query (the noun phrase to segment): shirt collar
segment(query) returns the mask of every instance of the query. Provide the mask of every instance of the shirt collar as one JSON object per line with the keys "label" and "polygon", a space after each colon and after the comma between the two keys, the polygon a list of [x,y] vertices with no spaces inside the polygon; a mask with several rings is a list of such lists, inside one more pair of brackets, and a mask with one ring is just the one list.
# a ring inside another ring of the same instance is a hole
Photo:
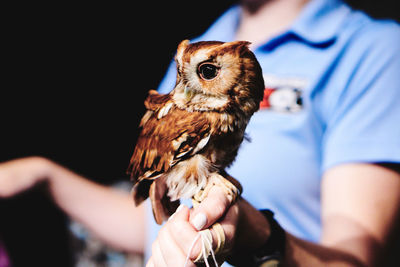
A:
{"label": "shirt collar", "polygon": [[[343,22],[350,12],[350,8],[340,0],[311,0],[304,8],[297,18],[288,30],[280,36],[289,34],[293,34],[302,40],[317,45],[327,43],[333,41],[337,36]],[[232,41],[239,22],[241,9],[239,6],[235,5],[229,9],[201,36],[201,40],[209,40]]]}
{"label": "shirt collar", "polygon": [[350,8],[340,0],[313,0],[308,3],[288,31],[297,35],[304,40],[312,44],[317,44],[326,43],[334,40],[338,35],[341,27],[344,21],[350,12]]}

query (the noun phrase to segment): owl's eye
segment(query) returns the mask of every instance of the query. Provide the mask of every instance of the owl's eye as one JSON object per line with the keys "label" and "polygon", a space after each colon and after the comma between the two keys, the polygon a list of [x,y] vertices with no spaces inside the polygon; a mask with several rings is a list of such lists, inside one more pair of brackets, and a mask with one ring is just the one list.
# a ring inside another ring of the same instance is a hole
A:
{"label": "owl's eye", "polygon": [[198,72],[201,78],[205,80],[211,80],[218,76],[219,72],[219,68],[216,66],[212,64],[208,63],[202,63],[198,68]]}

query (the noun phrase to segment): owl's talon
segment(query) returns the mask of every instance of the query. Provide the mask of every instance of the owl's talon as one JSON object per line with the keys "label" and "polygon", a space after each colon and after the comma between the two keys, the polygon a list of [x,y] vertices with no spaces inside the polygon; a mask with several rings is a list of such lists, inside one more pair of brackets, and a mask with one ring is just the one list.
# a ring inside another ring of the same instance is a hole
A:
{"label": "owl's talon", "polygon": [[206,187],[200,191],[192,197],[194,207],[195,207],[199,204],[207,197],[209,192],[214,186],[218,186],[221,188],[231,204],[235,203],[239,196],[240,196],[241,192],[236,186],[219,174],[218,173],[214,173],[210,178],[210,180]]}
{"label": "owl's talon", "polygon": [[213,184],[219,186],[224,192],[228,199],[231,204],[235,203],[239,196],[240,196],[241,192],[235,185],[221,175],[220,174],[217,174],[213,175]]}

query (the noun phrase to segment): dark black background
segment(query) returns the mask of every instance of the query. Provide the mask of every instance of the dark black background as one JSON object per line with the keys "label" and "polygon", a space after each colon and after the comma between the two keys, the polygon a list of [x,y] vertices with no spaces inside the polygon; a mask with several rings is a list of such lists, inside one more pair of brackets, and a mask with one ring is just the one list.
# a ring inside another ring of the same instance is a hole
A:
{"label": "dark black background", "polygon": [[124,6],[107,3],[80,4],[62,3],[30,4],[15,6],[10,10],[7,21],[8,34],[5,39],[7,48],[4,52],[8,60],[4,63],[1,100],[2,108],[2,122],[0,136],[0,161],[22,156],[37,155],[48,157],[82,174],[98,181],[108,183],[125,177],[125,171],[136,140],[138,123],[143,111],[143,101],[149,89],[156,89],[171,59],[180,40],[198,35],[228,6],[229,1],[202,1],[202,6],[190,7],[186,1],[165,1],[157,2],[147,1]]}
{"label": "dark black background", "polygon": [[[114,2],[77,2],[57,1],[2,4],[3,22],[1,41],[2,45],[0,103],[0,162],[15,158],[36,155],[47,157],[93,180],[105,184],[128,179],[125,173],[136,139],[139,120],[144,111],[143,102],[148,89],[156,89],[181,39],[192,38],[201,34],[234,0],[214,0],[192,1],[170,1],[136,1],[125,4]],[[15,266],[38,266],[62,266],[60,259],[67,266],[70,253],[66,244],[67,236],[64,225],[64,216],[48,199],[42,188],[36,189],[7,200],[0,200],[0,232],[13,259]],[[351,1],[354,6],[365,9],[373,16],[399,18],[393,1]]]}

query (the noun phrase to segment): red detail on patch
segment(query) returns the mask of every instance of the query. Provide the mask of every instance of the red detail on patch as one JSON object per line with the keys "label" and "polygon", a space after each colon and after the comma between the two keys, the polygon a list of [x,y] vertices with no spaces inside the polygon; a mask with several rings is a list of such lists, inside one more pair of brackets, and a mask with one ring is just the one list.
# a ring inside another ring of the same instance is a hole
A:
{"label": "red detail on patch", "polygon": [[265,88],[264,93],[263,99],[260,103],[260,109],[267,109],[271,107],[269,100],[270,95],[277,89],[273,88],[267,88],[269,87]]}

